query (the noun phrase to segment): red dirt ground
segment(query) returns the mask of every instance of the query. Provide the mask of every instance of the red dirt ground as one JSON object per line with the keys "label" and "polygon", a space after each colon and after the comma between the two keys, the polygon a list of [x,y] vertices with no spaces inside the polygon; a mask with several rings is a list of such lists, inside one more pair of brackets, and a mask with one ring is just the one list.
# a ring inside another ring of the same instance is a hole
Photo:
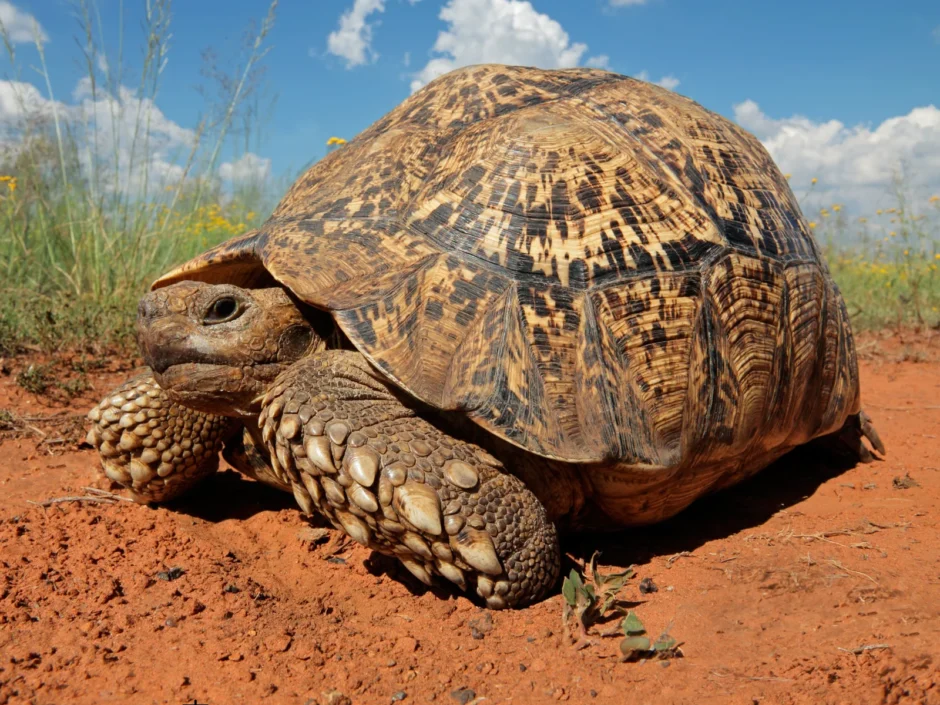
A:
{"label": "red dirt ground", "polygon": [[[181,501],[158,509],[118,501],[33,504],[54,498],[89,495],[84,485],[108,490],[91,449],[79,447],[80,428],[74,419],[129,372],[112,361],[89,377],[92,388],[67,404],[25,392],[15,381],[30,359],[0,360],[0,418],[0,703],[319,703],[642,703],[940,703],[940,439],[940,337],[908,335],[861,340],[863,400],[890,451],[886,460],[841,471],[808,451],[796,452],[741,486],[704,500],[670,522],[638,531],[567,539],[568,568],[600,549],[603,570],[635,564],[637,575],[622,592],[654,635],[666,628],[683,643],[681,660],[621,663],[617,639],[597,637],[595,645],[576,651],[562,629],[560,594],[524,611],[487,613],[462,595],[426,589],[391,561],[305,522],[291,499],[226,469]],[[637,590],[641,578],[651,578],[660,590],[644,595]]]}

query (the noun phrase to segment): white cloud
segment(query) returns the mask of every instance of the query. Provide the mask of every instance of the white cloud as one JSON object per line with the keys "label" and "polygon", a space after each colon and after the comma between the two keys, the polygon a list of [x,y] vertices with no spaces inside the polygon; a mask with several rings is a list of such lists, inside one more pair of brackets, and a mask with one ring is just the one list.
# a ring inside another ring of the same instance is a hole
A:
{"label": "white cloud", "polygon": [[940,25],[939,25],[932,30],[932,35],[934,39],[934,41],[940,43]]}
{"label": "white cloud", "polygon": [[640,80],[650,82],[670,90],[675,90],[680,83],[680,80],[674,76],[670,75],[665,75],[657,81],[651,81],[648,71],[644,70],[634,75],[634,77]]}
{"label": "white cloud", "polygon": [[353,6],[341,15],[338,29],[328,35],[327,52],[345,59],[347,69],[374,61],[378,55],[371,47],[373,25],[365,21],[372,13],[384,11],[385,0],[355,0]]}
{"label": "white cloud", "polygon": [[411,90],[415,91],[435,78],[456,68],[479,63],[496,63],[537,66],[543,68],[563,68],[578,66],[588,47],[582,43],[571,43],[568,35],[559,23],[547,15],[537,12],[529,1],[521,0],[450,0],[439,12],[439,18],[447,24],[447,28],[439,33],[432,51],[440,56],[433,57],[415,77],[411,84]]}
{"label": "white cloud", "polygon": [[270,175],[271,167],[271,160],[249,152],[233,162],[225,162],[219,166],[219,175],[224,181],[241,182],[252,182],[264,180]]}
{"label": "white cloud", "polygon": [[21,10],[6,0],[0,0],[0,23],[12,43],[31,43],[38,38],[40,42],[49,42],[49,37],[33,15]]}
{"label": "white cloud", "polygon": [[[83,171],[103,191],[119,191],[143,197],[183,178],[185,174],[184,164],[196,142],[195,132],[178,124],[164,115],[151,99],[139,97],[135,91],[122,85],[115,95],[99,88],[92,94],[90,78],[85,77],[77,83],[69,102],[48,100],[33,84],[0,80],[0,157],[7,161],[13,159],[29,142],[49,136],[53,117],[58,119],[74,145]],[[235,165],[244,170],[251,164],[244,159]]]}
{"label": "white cloud", "polygon": [[594,68],[609,69],[610,65],[609,55],[598,55],[596,56],[589,57],[585,63],[586,66]]}
{"label": "white cloud", "polygon": [[150,98],[142,98],[132,89],[120,85],[116,96],[98,87],[93,95],[88,77],[80,80],[73,92],[74,105],[61,105],[62,113],[80,127],[79,143],[82,165],[90,172],[94,166],[102,182],[100,187],[143,195],[145,189],[158,189],[183,178],[185,169],[181,165],[195,145],[195,131],[183,127],[166,117]]}
{"label": "white cloud", "polygon": [[932,105],[913,109],[908,114],[887,119],[877,126],[859,125],[849,127],[837,120],[818,122],[799,115],[780,119],[768,117],[753,100],[747,100],[734,106],[734,118],[741,126],[755,134],[765,145],[783,172],[792,174],[791,185],[798,196],[810,191],[812,177],[819,179],[810,202],[816,205],[836,202],[867,211],[892,201],[891,189],[894,177],[903,169],[907,185],[920,194],[935,193],[940,187],[940,109]]}
{"label": "white cloud", "polygon": [[409,67],[411,62],[411,56],[410,52],[405,52],[403,58],[403,63],[405,67]]}
{"label": "white cloud", "polygon": [[[52,119],[57,117],[75,145],[82,169],[89,178],[95,175],[94,185],[104,191],[128,193],[136,197],[145,197],[183,179],[187,174],[184,165],[197,145],[197,136],[194,130],[183,127],[166,116],[152,100],[123,85],[114,94],[102,89],[100,83],[93,93],[91,78],[85,77],[78,82],[68,102],[48,100],[33,84],[0,80],[0,159],[10,161],[24,148],[29,140],[48,136]],[[267,178],[272,170],[270,160],[247,152],[236,161],[223,163],[218,169],[218,177],[228,182]]]}
{"label": "white cloud", "polygon": [[613,7],[632,6],[636,6],[646,4],[647,0],[610,0],[610,5]]}
{"label": "white cloud", "polygon": [[1,80],[0,85],[0,125],[6,126],[15,121],[21,120],[30,115],[45,114],[51,114],[52,103],[44,97],[38,89],[30,83]]}

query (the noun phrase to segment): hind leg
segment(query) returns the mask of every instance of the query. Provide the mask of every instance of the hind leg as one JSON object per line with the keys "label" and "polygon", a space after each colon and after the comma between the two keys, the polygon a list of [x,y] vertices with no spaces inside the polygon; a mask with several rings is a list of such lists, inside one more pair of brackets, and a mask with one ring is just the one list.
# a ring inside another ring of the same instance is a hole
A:
{"label": "hind leg", "polygon": [[236,431],[241,423],[237,420],[192,410],[171,402],[148,370],[132,378],[109,393],[87,416],[92,423],[86,440],[99,452],[105,476],[130,490],[134,499],[143,503],[168,501],[180,495],[218,469],[220,452],[224,441]]}
{"label": "hind leg", "polygon": [[872,451],[876,451],[880,456],[886,455],[886,449],[868,414],[864,411],[849,417],[842,428],[837,432],[819,439],[830,449],[843,456],[849,456],[853,461],[868,463],[873,462],[876,457]]}

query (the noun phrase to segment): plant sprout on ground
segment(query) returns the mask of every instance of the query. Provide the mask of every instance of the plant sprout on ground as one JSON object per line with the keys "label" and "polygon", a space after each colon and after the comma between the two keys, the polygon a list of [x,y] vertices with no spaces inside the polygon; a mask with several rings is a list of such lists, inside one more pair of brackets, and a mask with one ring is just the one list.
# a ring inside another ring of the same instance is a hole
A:
{"label": "plant sprout on ground", "polygon": [[[635,661],[653,658],[667,659],[681,657],[680,643],[665,631],[655,640],[650,639],[643,624],[635,612],[628,608],[633,604],[617,597],[621,590],[634,575],[632,567],[617,573],[602,574],[597,569],[595,552],[582,574],[573,568],[563,582],[562,593],[564,600],[562,618],[564,633],[580,649],[595,645],[596,641],[591,638],[591,627],[619,620],[619,627],[598,633],[600,637],[624,636],[619,645],[623,661]],[[573,623],[576,636],[571,633]]]}

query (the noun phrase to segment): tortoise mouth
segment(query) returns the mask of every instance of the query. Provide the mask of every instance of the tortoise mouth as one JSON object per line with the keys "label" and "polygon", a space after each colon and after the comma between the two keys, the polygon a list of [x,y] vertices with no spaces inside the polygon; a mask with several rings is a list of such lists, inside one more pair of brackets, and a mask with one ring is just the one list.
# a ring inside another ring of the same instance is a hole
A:
{"label": "tortoise mouth", "polygon": [[162,369],[154,366],[155,379],[173,401],[186,407],[213,414],[241,417],[257,414],[253,402],[265,386],[240,368],[223,364],[200,362],[180,362],[161,365]]}

